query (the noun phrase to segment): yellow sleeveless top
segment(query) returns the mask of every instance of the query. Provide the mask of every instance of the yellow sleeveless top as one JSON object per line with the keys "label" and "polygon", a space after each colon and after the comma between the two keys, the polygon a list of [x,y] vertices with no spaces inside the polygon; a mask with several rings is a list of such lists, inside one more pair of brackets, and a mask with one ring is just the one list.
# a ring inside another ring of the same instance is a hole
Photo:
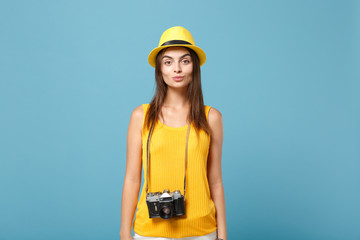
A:
{"label": "yellow sleeveless top", "polygon": [[[215,215],[216,211],[215,206],[210,194],[207,176],[207,163],[210,141],[210,137],[203,129],[199,133],[199,140],[197,139],[196,132],[192,124],[191,125],[188,142],[188,151],[185,202],[185,215],[179,216],[174,216],[169,219],[155,218],[149,218],[148,207],[146,203],[147,161],[147,138],[149,130],[145,131],[142,136],[142,165],[144,173],[144,182],[139,200],[137,204],[137,209],[133,226],[134,232],[140,235],[151,237],[180,238],[195,236],[202,236],[214,232],[217,228]],[[187,125],[182,127],[172,127],[165,125],[158,120],[154,127],[152,136],[150,142],[150,178],[148,188],[148,192],[163,192],[164,189],[169,189],[171,193],[176,190],[180,190],[181,194],[184,195],[185,151]],[[150,104],[142,104],[144,110],[143,125],[145,116]],[[205,111],[207,120],[210,107],[205,104]]]}

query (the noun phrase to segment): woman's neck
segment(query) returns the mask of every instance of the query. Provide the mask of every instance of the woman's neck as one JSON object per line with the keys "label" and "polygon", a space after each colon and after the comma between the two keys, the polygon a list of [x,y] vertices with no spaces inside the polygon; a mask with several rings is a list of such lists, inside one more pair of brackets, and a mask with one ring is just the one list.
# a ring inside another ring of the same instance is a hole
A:
{"label": "woman's neck", "polygon": [[186,88],[182,89],[178,89],[168,88],[164,102],[163,106],[169,108],[167,107],[178,109],[182,108],[186,108],[190,106],[190,102],[186,99]]}

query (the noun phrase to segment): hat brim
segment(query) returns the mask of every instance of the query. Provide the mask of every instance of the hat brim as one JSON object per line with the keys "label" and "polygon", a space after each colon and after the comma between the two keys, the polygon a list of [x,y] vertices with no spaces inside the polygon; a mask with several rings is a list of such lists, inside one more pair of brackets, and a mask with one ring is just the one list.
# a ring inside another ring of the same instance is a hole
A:
{"label": "hat brim", "polygon": [[155,68],[156,66],[156,57],[157,55],[162,49],[170,47],[178,46],[187,47],[195,51],[198,56],[200,66],[202,66],[206,61],[206,55],[204,51],[200,48],[196,46],[192,45],[184,44],[177,44],[175,45],[171,45],[161,46],[153,49],[150,53],[148,57],[148,61],[151,66]]}

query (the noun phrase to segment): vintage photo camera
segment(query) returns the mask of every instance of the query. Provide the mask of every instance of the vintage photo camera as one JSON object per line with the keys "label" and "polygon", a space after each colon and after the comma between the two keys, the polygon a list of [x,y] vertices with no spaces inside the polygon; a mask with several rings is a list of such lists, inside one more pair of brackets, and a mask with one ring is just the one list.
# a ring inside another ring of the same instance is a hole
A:
{"label": "vintage photo camera", "polygon": [[151,192],[147,194],[146,198],[146,202],[148,207],[149,213],[149,218],[153,218],[160,217],[164,219],[168,219],[174,216],[178,216],[185,215],[185,210],[184,197],[179,190],[170,193],[168,189],[164,189],[163,193],[159,192]]}

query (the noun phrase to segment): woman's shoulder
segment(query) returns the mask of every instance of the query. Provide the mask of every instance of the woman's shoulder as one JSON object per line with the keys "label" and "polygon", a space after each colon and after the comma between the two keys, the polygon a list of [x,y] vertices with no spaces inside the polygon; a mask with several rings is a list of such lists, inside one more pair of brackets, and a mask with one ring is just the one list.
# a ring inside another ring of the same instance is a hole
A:
{"label": "woman's shoulder", "polygon": [[147,110],[150,104],[149,103],[145,103],[143,104],[142,104],[134,108],[132,112],[131,117],[132,118],[136,119],[140,121],[141,120],[142,122],[144,115],[144,114]]}
{"label": "woman's shoulder", "polygon": [[208,115],[209,123],[211,123],[212,121],[212,123],[220,121],[222,119],[222,115],[220,111],[220,110],[217,109],[217,108],[205,105],[207,108],[208,106]]}
{"label": "woman's shoulder", "polygon": [[219,110],[216,108],[212,106],[208,105],[206,105],[204,104],[205,111],[212,115],[221,115],[220,110]]}
{"label": "woman's shoulder", "polygon": [[132,112],[131,114],[131,118],[132,120],[137,122],[142,120],[144,112],[143,106],[142,105],[138,105],[140,106],[135,107]]}
{"label": "woman's shoulder", "polygon": [[138,115],[143,115],[144,111],[148,109],[146,108],[148,108],[150,104],[149,103],[146,103],[142,104],[134,108],[133,113],[135,115],[140,116]]}

